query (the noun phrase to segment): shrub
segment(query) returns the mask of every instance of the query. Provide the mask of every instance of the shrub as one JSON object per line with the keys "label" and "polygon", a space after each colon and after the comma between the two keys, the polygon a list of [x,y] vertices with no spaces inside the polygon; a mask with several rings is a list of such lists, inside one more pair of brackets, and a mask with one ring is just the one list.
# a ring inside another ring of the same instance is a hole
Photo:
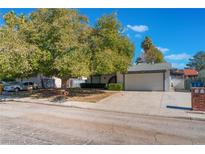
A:
{"label": "shrub", "polygon": [[108,87],[107,85],[108,90],[112,90],[119,91],[123,90],[123,85],[120,83],[110,83],[109,85],[108,83]]}
{"label": "shrub", "polygon": [[90,88],[101,89],[105,89],[106,88],[106,84],[104,83],[81,83],[80,86],[82,88]]}

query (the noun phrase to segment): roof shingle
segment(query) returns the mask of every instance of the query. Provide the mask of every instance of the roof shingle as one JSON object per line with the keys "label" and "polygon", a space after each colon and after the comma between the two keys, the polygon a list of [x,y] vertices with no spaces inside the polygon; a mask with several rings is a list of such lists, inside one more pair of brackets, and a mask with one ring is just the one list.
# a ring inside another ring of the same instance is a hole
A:
{"label": "roof shingle", "polygon": [[198,72],[196,70],[192,69],[184,69],[184,75],[189,76],[191,75],[192,76],[198,75]]}
{"label": "roof shingle", "polygon": [[152,71],[165,70],[169,70],[171,69],[171,65],[168,63],[164,63],[150,64],[146,64],[142,63],[142,64],[133,65],[128,68],[128,72],[132,72],[145,71]]}

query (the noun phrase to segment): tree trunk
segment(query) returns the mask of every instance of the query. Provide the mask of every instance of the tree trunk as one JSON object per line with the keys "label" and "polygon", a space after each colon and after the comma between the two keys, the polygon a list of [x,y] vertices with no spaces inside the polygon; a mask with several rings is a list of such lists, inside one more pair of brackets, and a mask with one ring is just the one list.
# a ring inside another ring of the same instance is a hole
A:
{"label": "tree trunk", "polygon": [[67,89],[67,83],[68,79],[64,78],[60,79],[62,80],[61,88],[63,89]]}
{"label": "tree trunk", "polygon": [[90,81],[92,84],[93,79],[92,74],[90,77]]}

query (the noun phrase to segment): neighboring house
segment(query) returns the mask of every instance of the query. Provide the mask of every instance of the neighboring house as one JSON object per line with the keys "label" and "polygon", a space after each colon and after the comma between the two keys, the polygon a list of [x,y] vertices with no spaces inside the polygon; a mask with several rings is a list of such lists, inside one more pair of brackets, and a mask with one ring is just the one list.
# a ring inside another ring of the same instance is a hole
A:
{"label": "neighboring house", "polygon": [[22,79],[18,79],[15,81],[21,81],[25,82],[26,81],[33,82],[37,84],[39,88],[60,88],[61,86],[61,79],[56,77],[46,77],[42,75],[38,74],[38,75],[28,78]]}
{"label": "neighboring house", "polygon": [[90,83],[122,83],[124,88],[124,90],[133,91],[169,91],[170,87],[170,73],[171,65],[167,63],[152,64],[148,64],[140,63],[142,64],[133,65],[129,67],[127,73],[123,74],[119,73],[110,75],[103,75],[93,76],[89,78],[88,78],[87,82]]}
{"label": "neighboring house", "polygon": [[185,89],[186,85],[185,87],[185,80],[190,79],[194,79],[198,77],[198,72],[196,70],[192,69],[188,69],[180,70],[174,69],[172,70],[171,71],[171,78],[172,86],[173,86],[175,90],[181,90]]}
{"label": "neighboring house", "polygon": [[198,74],[198,72],[196,70],[192,69],[184,69],[183,73],[184,71],[184,79],[188,79],[191,78],[192,79],[197,78]]}
{"label": "neighboring house", "polygon": [[128,68],[128,69],[127,73],[123,74],[117,74],[117,82],[123,83],[124,87],[124,90],[139,91],[169,91],[170,89],[170,75],[171,65],[167,63],[150,64],[146,64],[142,63],[143,64],[134,65]]}
{"label": "neighboring house", "polygon": [[172,87],[176,90],[183,90],[184,88],[184,71],[183,70],[173,69],[172,69],[170,73],[171,75],[171,87]]}
{"label": "neighboring house", "polygon": [[[61,86],[62,82],[60,78],[54,77],[46,77],[42,75],[39,74],[39,75],[33,77],[22,79],[17,79],[17,81],[26,81],[33,82],[37,84],[39,88],[61,88]],[[67,83],[68,87],[74,88],[75,87],[80,87],[80,83],[84,83],[87,78],[83,77],[79,77],[81,78],[73,78],[69,79]]]}

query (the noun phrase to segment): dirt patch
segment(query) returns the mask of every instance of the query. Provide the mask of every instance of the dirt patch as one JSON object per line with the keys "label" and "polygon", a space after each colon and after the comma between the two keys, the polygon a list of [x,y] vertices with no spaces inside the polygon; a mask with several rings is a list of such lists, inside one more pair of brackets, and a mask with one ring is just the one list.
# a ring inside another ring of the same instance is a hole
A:
{"label": "dirt patch", "polygon": [[53,102],[63,102],[67,100],[76,101],[86,102],[90,102],[94,103],[99,101],[103,99],[116,93],[118,92],[100,90],[96,89],[87,89],[75,88],[71,88],[66,90],[58,89],[52,89],[40,90],[37,92],[30,94],[30,97],[38,99],[39,98],[48,98]]}
{"label": "dirt patch", "polygon": [[94,94],[83,96],[75,96],[68,99],[70,100],[79,101],[86,102],[90,102],[95,103],[101,100],[114,94],[115,93],[117,92],[105,92],[103,93],[98,94]]}

